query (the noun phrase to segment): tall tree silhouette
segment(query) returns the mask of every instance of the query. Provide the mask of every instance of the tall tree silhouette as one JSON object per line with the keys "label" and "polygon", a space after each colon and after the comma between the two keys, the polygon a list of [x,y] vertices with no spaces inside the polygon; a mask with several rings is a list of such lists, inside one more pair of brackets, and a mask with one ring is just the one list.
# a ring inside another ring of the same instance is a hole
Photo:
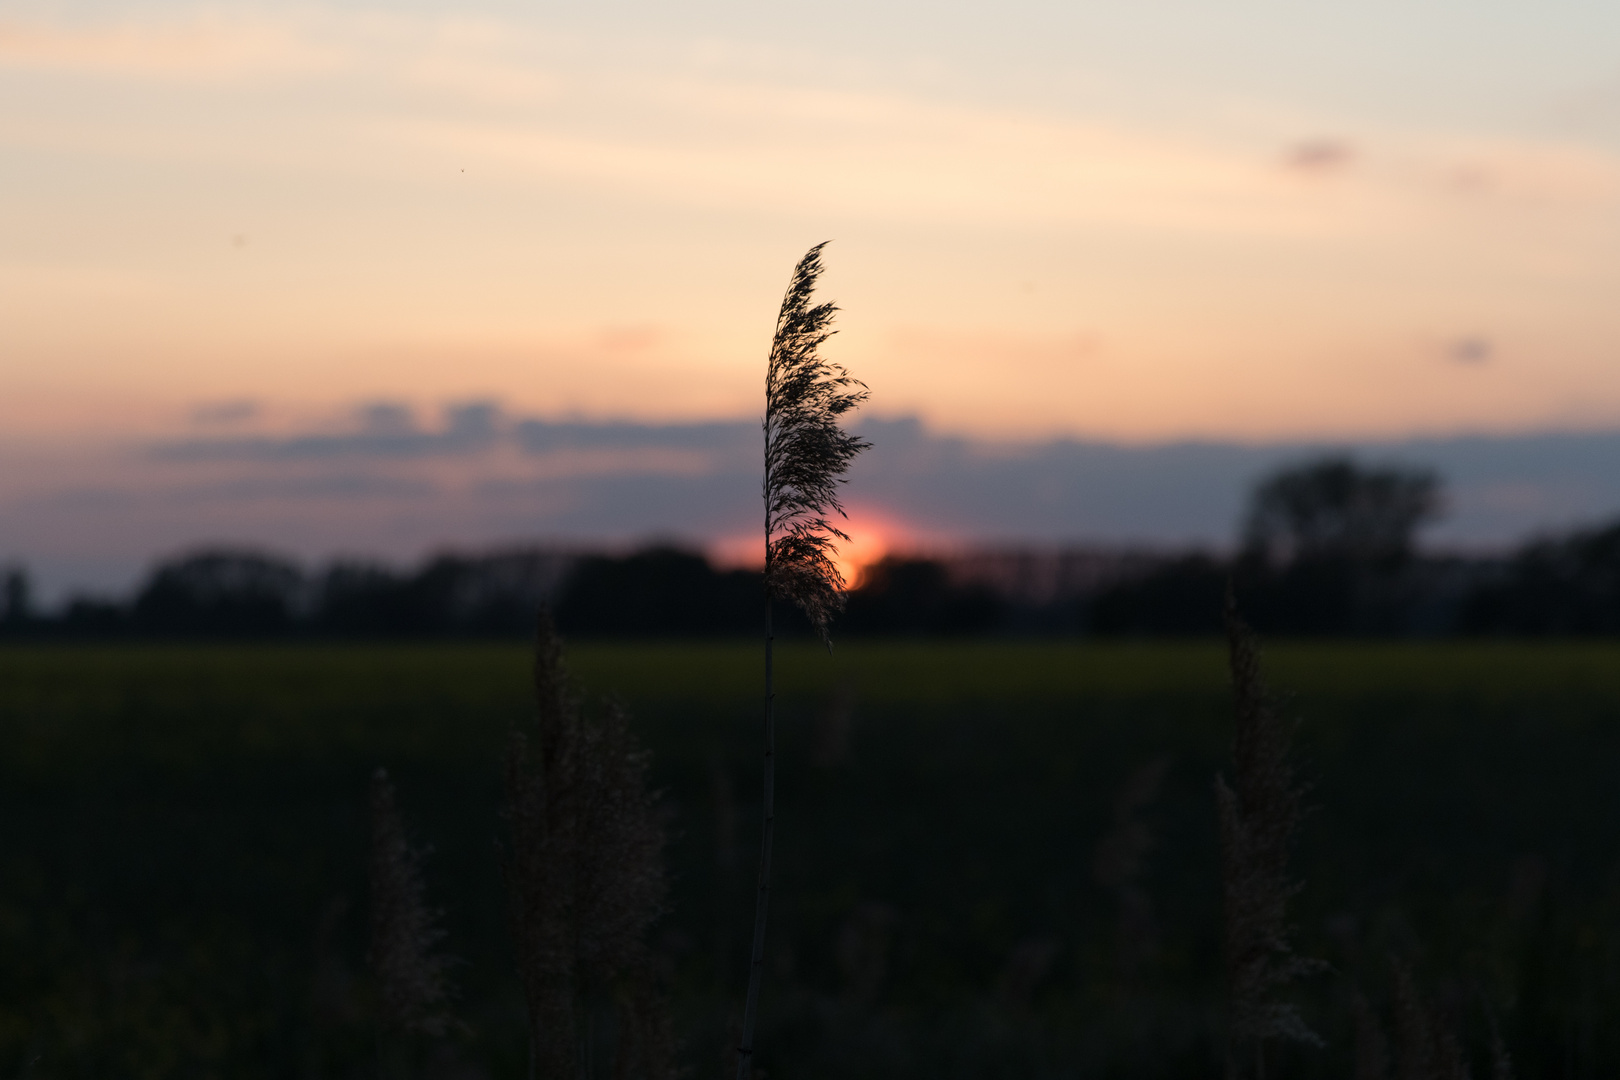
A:
{"label": "tall tree silhouette", "polygon": [[1363,467],[1347,457],[1330,457],[1278,471],[1265,479],[1255,488],[1245,528],[1245,542],[1251,551],[1273,560],[1345,559],[1370,562],[1398,559],[1408,554],[1416,529],[1436,516],[1442,505],[1439,478],[1425,470],[1395,468],[1379,469]]}

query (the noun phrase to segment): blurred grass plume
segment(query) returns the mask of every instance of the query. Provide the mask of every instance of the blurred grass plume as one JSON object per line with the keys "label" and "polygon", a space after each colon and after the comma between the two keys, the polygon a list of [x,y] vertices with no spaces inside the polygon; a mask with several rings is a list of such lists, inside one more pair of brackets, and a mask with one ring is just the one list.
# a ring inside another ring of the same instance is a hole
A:
{"label": "blurred grass plume", "polygon": [[370,867],[371,907],[371,942],[368,959],[376,982],[382,1028],[434,1036],[443,1035],[453,1024],[448,1006],[453,994],[447,973],[452,961],[438,949],[446,935],[440,924],[440,913],[427,906],[421,866],[428,850],[409,845],[393,785],[385,769],[378,768],[372,778],[370,793],[371,846]]}
{"label": "blurred grass plume", "polygon": [[1295,953],[1287,917],[1287,905],[1303,886],[1289,875],[1288,860],[1302,814],[1303,786],[1296,781],[1290,759],[1292,727],[1280,717],[1261,676],[1259,654],[1253,635],[1240,617],[1230,589],[1225,610],[1230,672],[1235,705],[1232,785],[1222,775],[1216,778],[1224,906],[1224,932],[1228,982],[1229,1040],[1227,1075],[1234,1079],[1247,1071],[1240,1062],[1252,1053],[1256,1080],[1264,1075],[1264,1044],[1273,1038],[1319,1046],[1322,1041],[1305,1023],[1295,1005],[1278,997],[1277,992],[1302,976],[1322,969],[1326,965]]}
{"label": "blurred grass plume", "polygon": [[531,1076],[570,1079],[579,1075],[581,1035],[594,1002],[610,1000],[621,1037],[614,1064],[623,1075],[668,1080],[673,1049],[646,933],[663,910],[667,889],[658,797],[647,785],[648,755],[631,731],[624,709],[611,702],[588,718],[564,668],[562,645],[548,615],[542,614],[537,633],[532,675],[537,706],[531,729],[511,731],[506,761],[505,812],[510,844],[505,863],[510,919],[527,1006],[531,1043]]}

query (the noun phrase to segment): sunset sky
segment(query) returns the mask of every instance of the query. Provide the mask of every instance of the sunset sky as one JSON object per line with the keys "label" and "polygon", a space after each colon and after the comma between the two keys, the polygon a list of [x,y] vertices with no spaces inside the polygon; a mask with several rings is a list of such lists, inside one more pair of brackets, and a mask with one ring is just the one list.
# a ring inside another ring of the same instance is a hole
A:
{"label": "sunset sky", "polygon": [[153,440],[349,430],[370,402],[431,416],[459,402],[492,402],[515,415],[668,423],[756,416],[764,351],[787,272],[809,244],[831,238],[825,290],[845,308],[834,354],[872,384],[875,416],[917,417],[933,432],[991,441],[1072,438],[1142,444],[1197,438],[1249,442],[1610,430],[1620,416],[1620,7],[1587,2],[1174,2],[828,3],[813,8],[745,3],[230,3],[10,0],[0,23],[0,510],[119,473],[113,459]]}

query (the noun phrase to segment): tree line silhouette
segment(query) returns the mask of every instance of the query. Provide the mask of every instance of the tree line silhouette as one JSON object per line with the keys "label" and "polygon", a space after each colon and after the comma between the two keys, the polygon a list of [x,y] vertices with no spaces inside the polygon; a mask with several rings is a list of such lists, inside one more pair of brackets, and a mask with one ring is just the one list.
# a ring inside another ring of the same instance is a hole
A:
{"label": "tree line silhouette", "polygon": [[[840,629],[844,635],[1000,635],[1209,636],[1221,634],[1222,595],[1230,581],[1253,625],[1266,634],[1372,637],[1470,635],[1579,636],[1620,633],[1620,521],[1537,538],[1498,556],[1423,552],[1416,544],[1420,530],[1439,515],[1444,500],[1439,478],[1416,469],[1366,467],[1348,458],[1327,458],[1280,471],[1256,485],[1235,552],[1117,553],[1102,560],[1115,568],[1082,586],[1031,597],[953,557],[889,557],[867,568],[849,594]],[[561,633],[579,637],[744,636],[758,631],[761,576],[757,570],[716,567],[699,552],[657,545],[624,555],[537,548],[435,556],[413,570],[344,560],[312,572],[288,558],[251,550],[212,548],[158,563],[129,599],[77,597],[53,613],[36,610],[25,570],[12,568],[0,586],[0,635],[38,638],[527,637],[536,607],[549,602]],[[803,616],[783,612],[782,634],[808,634]]]}

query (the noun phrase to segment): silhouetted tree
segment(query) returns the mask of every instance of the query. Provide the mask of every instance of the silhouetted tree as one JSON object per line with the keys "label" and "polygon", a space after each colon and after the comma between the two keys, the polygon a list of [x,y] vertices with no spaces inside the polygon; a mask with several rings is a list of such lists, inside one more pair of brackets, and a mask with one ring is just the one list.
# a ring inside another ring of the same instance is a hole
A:
{"label": "silhouetted tree", "polygon": [[289,561],[252,552],[213,550],[189,555],[159,566],[136,598],[133,617],[140,630],[159,634],[225,636],[260,636],[287,632],[299,611],[305,588],[303,573]]}
{"label": "silhouetted tree", "polygon": [[760,576],[756,571],[717,571],[702,555],[669,547],[658,547],[621,557],[595,556],[582,559],[563,585],[556,604],[556,621],[563,632],[586,636],[644,636],[746,634],[757,628]]}
{"label": "silhouetted tree", "polygon": [[1142,576],[1129,578],[1102,589],[1090,602],[1086,622],[1092,632],[1103,635],[1160,636],[1211,636],[1222,632],[1221,607],[1230,572],[1229,566],[1206,555],[1196,554],[1169,559]]}
{"label": "silhouetted tree", "polygon": [[1440,484],[1434,473],[1416,469],[1362,467],[1347,457],[1331,457],[1276,472],[1256,486],[1245,526],[1245,547],[1274,563],[1328,559],[1367,562],[1397,560],[1408,555],[1416,528],[1437,516],[1441,506]]}
{"label": "silhouetted tree", "polygon": [[866,570],[860,586],[850,593],[843,625],[850,634],[956,635],[993,632],[1003,615],[1006,605],[989,586],[954,584],[946,567],[937,561],[917,559],[886,558]]}
{"label": "silhouetted tree", "polygon": [[403,573],[375,563],[348,560],[335,563],[321,576],[314,626],[324,633],[372,636],[445,636],[516,637],[530,633],[535,608],[552,600],[553,590],[575,558],[566,554],[538,549],[519,549],[474,556],[440,554],[414,572]]}
{"label": "silhouetted tree", "polygon": [[1244,548],[1236,574],[1256,623],[1273,632],[1324,634],[1400,632],[1412,582],[1404,581],[1417,528],[1437,515],[1441,505],[1439,480],[1427,471],[1397,468],[1371,469],[1340,456],[1285,469],[1263,480],[1254,491],[1244,530]]}
{"label": "silhouetted tree", "polygon": [[68,637],[81,638],[114,638],[128,636],[132,629],[128,604],[89,597],[77,596],[70,599],[50,630]]}
{"label": "silhouetted tree", "polygon": [[33,618],[31,583],[26,572],[22,567],[14,566],[5,571],[0,589],[0,627],[13,632],[24,628]]}
{"label": "silhouetted tree", "polygon": [[1476,590],[1465,606],[1461,621],[1464,631],[1542,635],[1620,634],[1620,521],[1596,528],[1580,530],[1566,536],[1536,540],[1517,552],[1499,579]]}
{"label": "silhouetted tree", "polygon": [[342,635],[365,636],[394,636],[418,631],[421,619],[412,607],[407,576],[373,563],[345,560],[330,565],[321,576],[315,622],[322,632]]}

